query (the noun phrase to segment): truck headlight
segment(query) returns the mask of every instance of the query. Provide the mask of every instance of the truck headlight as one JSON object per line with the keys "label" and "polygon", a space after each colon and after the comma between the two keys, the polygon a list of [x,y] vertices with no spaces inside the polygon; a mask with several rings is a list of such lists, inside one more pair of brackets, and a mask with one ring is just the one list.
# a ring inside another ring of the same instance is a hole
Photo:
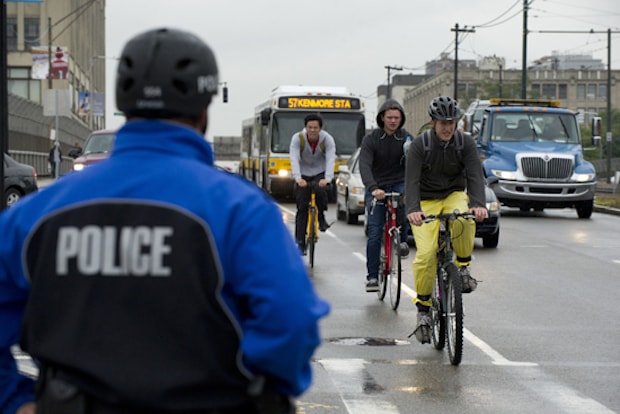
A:
{"label": "truck headlight", "polygon": [[512,171],[495,170],[491,170],[492,174],[493,174],[501,179],[510,180],[516,180],[516,173]]}
{"label": "truck headlight", "polygon": [[586,174],[575,174],[575,180],[578,182],[590,182],[594,180],[595,178],[595,174],[593,173],[588,173]]}

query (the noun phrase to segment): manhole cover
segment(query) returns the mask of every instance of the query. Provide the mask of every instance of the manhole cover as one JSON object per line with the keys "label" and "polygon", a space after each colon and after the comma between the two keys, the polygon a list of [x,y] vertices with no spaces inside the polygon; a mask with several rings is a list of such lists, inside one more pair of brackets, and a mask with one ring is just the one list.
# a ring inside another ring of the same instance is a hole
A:
{"label": "manhole cover", "polygon": [[410,343],[408,341],[392,338],[375,338],[371,337],[363,338],[341,337],[339,338],[330,338],[326,339],[326,343],[327,342],[339,345],[354,345],[377,346],[388,346],[403,345],[407,345]]}

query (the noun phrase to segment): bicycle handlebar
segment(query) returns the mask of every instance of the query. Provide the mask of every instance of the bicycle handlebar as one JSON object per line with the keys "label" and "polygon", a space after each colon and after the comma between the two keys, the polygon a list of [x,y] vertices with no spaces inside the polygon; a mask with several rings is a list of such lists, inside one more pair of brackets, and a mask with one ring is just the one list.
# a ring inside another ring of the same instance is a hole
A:
{"label": "bicycle handlebar", "polygon": [[437,220],[448,219],[455,219],[460,217],[467,219],[475,219],[475,215],[468,213],[470,212],[461,213],[458,209],[453,211],[455,212],[435,215],[429,215],[424,217],[423,222],[426,223]]}
{"label": "bicycle handlebar", "polygon": [[[401,195],[400,193],[396,192],[385,192],[384,194],[384,198],[393,197],[400,197]],[[372,214],[373,211],[377,201],[379,200],[377,198],[373,196],[373,198],[371,202],[370,213]]]}

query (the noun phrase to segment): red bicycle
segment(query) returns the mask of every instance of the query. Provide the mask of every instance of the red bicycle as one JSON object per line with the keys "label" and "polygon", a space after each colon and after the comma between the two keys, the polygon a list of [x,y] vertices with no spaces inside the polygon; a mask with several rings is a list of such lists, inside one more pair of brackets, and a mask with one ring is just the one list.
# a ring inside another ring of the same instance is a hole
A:
{"label": "red bicycle", "polygon": [[[397,217],[397,211],[400,195],[398,192],[385,193],[385,201],[386,205],[385,212],[385,223],[381,246],[381,251],[379,271],[379,289],[377,293],[380,300],[384,299],[389,285],[391,307],[395,311],[399,305],[401,293],[402,266],[400,244],[400,236],[401,232]],[[373,199],[371,207],[371,213],[378,200]]]}

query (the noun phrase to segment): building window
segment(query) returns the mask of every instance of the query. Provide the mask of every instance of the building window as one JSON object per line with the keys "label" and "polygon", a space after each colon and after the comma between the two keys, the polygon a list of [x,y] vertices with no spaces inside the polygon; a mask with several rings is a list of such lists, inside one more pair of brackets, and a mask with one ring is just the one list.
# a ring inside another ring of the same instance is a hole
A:
{"label": "building window", "polygon": [[577,84],[577,100],[585,100],[586,95],[586,91],[585,84]]}
{"label": "building window", "polygon": [[588,84],[587,97],[588,100],[595,100],[597,95],[596,96],[597,88],[597,84]]}
{"label": "building window", "polygon": [[37,17],[25,17],[24,20],[24,31],[25,49],[28,50],[32,47],[40,45],[40,19]]}
{"label": "building window", "polygon": [[37,103],[41,103],[41,81],[30,79],[30,68],[24,68],[12,67],[8,69],[8,92],[26,99],[33,101]]}
{"label": "building window", "polygon": [[605,84],[599,84],[598,93],[599,91],[598,99],[601,100],[606,101],[607,99],[607,85]]}
{"label": "building window", "polygon": [[559,84],[558,87],[558,99],[567,99],[567,84]]}
{"label": "building window", "polygon": [[551,99],[555,99],[556,97],[556,84],[546,83],[542,85],[542,95],[544,98]]}
{"label": "building window", "polygon": [[579,124],[583,124],[585,121],[585,108],[579,108],[578,106],[577,111],[577,120]]}
{"label": "building window", "polygon": [[7,20],[6,34],[7,38],[6,37],[7,45],[7,50],[17,50],[17,17],[8,17]]}

